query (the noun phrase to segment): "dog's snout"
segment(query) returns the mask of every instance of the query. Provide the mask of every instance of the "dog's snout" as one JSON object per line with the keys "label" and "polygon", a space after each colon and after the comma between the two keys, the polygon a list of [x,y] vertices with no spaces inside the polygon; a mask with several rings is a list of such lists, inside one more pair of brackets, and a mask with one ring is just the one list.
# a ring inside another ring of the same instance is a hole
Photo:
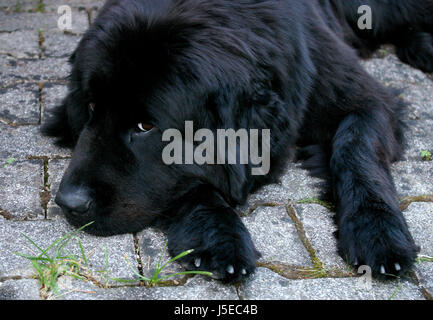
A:
{"label": "dog's snout", "polygon": [[56,204],[60,206],[62,209],[66,210],[71,213],[78,214],[82,214],[86,213],[89,209],[92,202],[92,198],[90,196],[89,192],[84,188],[70,188],[67,190],[59,190],[56,196],[55,200]]}

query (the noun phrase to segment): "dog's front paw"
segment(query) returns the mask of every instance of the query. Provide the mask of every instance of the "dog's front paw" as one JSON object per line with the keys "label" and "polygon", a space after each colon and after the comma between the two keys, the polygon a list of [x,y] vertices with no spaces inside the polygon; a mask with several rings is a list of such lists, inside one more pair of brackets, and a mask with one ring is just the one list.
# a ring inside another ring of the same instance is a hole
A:
{"label": "dog's front paw", "polygon": [[349,263],[354,266],[366,265],[371,268],[373,276],[383,279],[390,278],[404,274],[412,268],[420,248],[415,244],[401,212],[392,212],[389,207],[383,204],[375,204],[362,209],[356,214],[351,215],[340,221],[338,235],[338,247],[340,255]]}
{"label": "dog's front paw", "polygon": [[227,282],[236,282],[241,281],[255,271],[256,265],[256,260],[260,257],[260,253],[255,249],[249,234],[246,230],[238,230],[238,232],[221,232],[212,234],[202,239],[202,244],[194,249],[192,253],[184,257],[181,262],[188,270],[199,270],[212,272],[212,277]]}

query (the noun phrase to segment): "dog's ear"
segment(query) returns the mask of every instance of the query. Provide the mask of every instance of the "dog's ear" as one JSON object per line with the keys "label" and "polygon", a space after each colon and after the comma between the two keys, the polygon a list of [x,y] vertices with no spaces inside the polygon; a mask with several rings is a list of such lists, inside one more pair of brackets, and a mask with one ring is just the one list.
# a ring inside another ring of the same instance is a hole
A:
{"label": "dog's ear", "polygon": [[67,147],[72,148],[75,144],[81,131],[88,120],[89,116],[86,106],[80,100],[75,97],[73,93],[69,93],[62,103],[49,111],[45,120],[41,127],[41,131],[43,135],[57,138],[55,144],[61,147]]}
{"label": "dog's ear", "polygon": [[74,144],[71,129],[68,123],[67,108],[67,98],[63,103],[57,106],[52,110],[48,112],[47,118],[41,127],[41,131],[43,135],[57,138],[55,144],[61,147],[73,147]]}

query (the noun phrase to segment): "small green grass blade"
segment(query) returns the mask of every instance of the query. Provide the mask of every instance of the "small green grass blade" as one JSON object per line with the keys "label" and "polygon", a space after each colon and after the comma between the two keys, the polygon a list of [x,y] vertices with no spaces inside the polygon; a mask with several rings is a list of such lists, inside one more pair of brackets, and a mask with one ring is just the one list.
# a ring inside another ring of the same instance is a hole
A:
{"label": "small green grass blade", "polygon": [[166,266],[174,261],[175,261],[193,252],[194,250],[195,249],[192,249],[185,251],[176,256],[165,263],[161,268],[162,271],[165,267]]}
{"label": "small green grass blade", "polygon": [[40,258],[43,255],[45,255],[49,261],[52,261],[48,255],[49,254],[46,254],[45,250],[44,250],[37,245],[31,238],[26,235],[22,233],[20,234],[29,241],[34,247],[38,249],[41,253]]}
{"label": "small green grass blade", "polygon": [[89,268],[88,262],[86,257],[85,254],[84,249],[80,240],[81,239],[78,239],[78,243],[81,253],[82,259],[87,269],[88,268]]}
{"label": "small green grass blade", "polygon": [[125,254],[124,258],[126,261],[129,267],[134,274],[140,278],[140,280],[144,281],[149,282],[152,280],[150,279],[145,277],[140,274],[133,268]]}
{"label": "small green grass blade", "polygon": [[183,271],[185,272],[180,272],[167,275],[162,277],[158,279],[158,282],[171,277],[179,275],[196,274],[201,275],[212,276],[212,274],[211,272],[201,271]]}
{"label": "small green grass blade", "polygon": [[31,260],[41,261],[52,262],[52,260],[47,258],[37,257],[39,256],[33,256],[26,254],[18,252],[13,252],[13,254],[14,254],[21,257]]}

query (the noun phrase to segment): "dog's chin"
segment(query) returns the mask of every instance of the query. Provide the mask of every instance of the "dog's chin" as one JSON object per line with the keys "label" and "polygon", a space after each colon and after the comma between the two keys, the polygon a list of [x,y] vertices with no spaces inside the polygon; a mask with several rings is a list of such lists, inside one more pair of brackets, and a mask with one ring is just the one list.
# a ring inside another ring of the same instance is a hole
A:
{"label": "dog's chin", "polygon": [[129,224],[121,223],[115,221],[108,216],[95,215],[89,214],[82,216],[63,210],[64,215],[69,224],[78,229],[81,228],[85,232],[92,235],[105,237],[122,234],[129,233],[134,233],[140,231],[136,228],[132,228],[133,226]]}

